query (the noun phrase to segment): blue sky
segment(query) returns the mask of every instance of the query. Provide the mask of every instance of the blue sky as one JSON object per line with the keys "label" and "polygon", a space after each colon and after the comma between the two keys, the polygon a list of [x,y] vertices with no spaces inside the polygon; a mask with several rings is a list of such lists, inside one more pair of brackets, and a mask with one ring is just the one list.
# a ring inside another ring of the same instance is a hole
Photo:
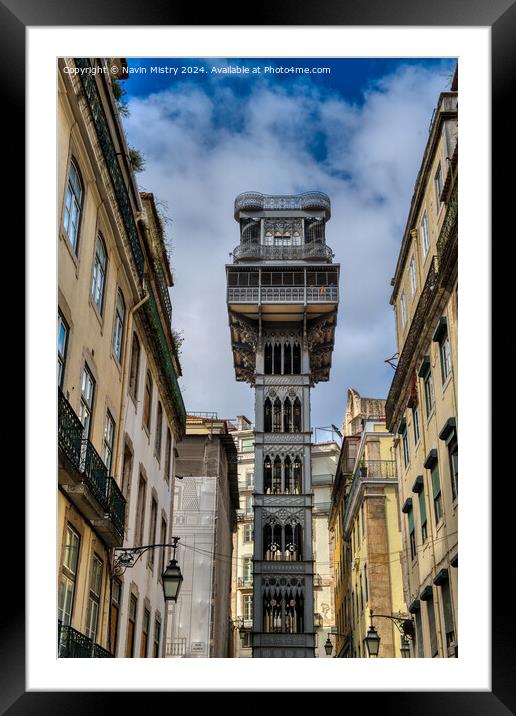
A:
{"label": "blue sky", "polygon": [[[312,190],[326,191],[332,201],[332,218],[327,226],[327,241],[341,265],[341,294],[331,382],[318,384],[312,393],[312,426],[339,425],[344,417],[347,388],[351,386],[367,397],[386,397],[394,371],[384,361],[396,352],[393,311],[389,303],[392,277],[433,110],[440,91],[449,90],[455,59],[317,59],[311,58],[205,59],[127,59],[131,71],[142,67],[146,72],[134,73],[123,83],[130,114],[124,121],[129,145],[139,149],[146,159],[145,170],[136,176],[141,190],[153,192],[170,220],[165,226],[175,284],[171,292],[174,327],[184,333],[182,391],[188,411],[216,411],[221,418],[245,414],[254,421],[254,391],[234,380],[225,299],[225,264],[239,240],[237,223],[233,219],[233,199],[239,192],[253,190],[265,193],[296,193]],[[329,74],[296,74],[277,71],[289,67],[330,67]],[[248,73],[228,74],[228,68],[248,68]],[[157,66],[168,69],[167,73],[150,73]]]}

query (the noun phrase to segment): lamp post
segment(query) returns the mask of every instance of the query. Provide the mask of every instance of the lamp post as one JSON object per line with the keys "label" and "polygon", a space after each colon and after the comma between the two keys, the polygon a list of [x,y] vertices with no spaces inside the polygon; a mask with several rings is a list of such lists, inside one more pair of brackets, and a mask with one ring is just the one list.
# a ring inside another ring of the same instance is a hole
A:
{"label": "lamp post", "polygon": [[373,616],[376,618],[385,618],[389,619],[396,625],[402,636],[400,649],[402,658],[410,658],[411,654],[409,640],[413,640],[414,634],[414,627],[412,619],[404,617],[391,615],[373,614],[373,610],[370,608],[370,626],[365,639],[365,643],[370,657],[378,657],[380,642],[380,637],[376,629],[373,624]]}
{"label": "lamp post", "polygon": [[327,639],[324,644],[324,648],[326,655],[326,656],[330,657],[333,651],[333,644],[331,639],[330,638],[331,633],[335,636],[340,636],[346,639],[349,635],[336,632],[328,632],[328,636]]}

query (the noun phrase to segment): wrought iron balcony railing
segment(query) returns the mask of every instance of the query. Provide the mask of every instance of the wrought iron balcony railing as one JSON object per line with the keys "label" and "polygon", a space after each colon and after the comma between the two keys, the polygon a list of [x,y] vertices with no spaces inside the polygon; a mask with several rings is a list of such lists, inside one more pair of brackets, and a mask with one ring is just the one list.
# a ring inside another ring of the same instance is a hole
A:
{"label": "wrought iron balcony railing", "polygon": [[313,191],[297,195],[265,195],[258,192],[245,192],[238,195],[235,200],[234,211],[236,217],[239,211],[254,210],[296,210],[323,209],[330,213],[331,207],[331,203],[329,198],[325,193],[317,191]]}
{"label": "wrought iron balcony railing", "polygon": [[75,629],[68,625],[64,625],[58,621],[58,654],[59,658],[113,658],[112,654],[88,637]]}
{"label": "wrought iron balcony railing", "polygon": [[90,441],[83,437],[84,430],[80,420],[60,389],[58,393],[58,444],[80,477],[80,482],[87,487],[102,508],[108,515],[119,534],[123,535],[125,522],[125,507],[126,501],[113,477],[109,476],[107,468],[102,459]]}
{"label": "wrought iron balcony railing", "polygon": [[80,471],[81,466],[83,435],[84,429],[80,420],[60,389],[58,391],[58,443],[59,447],[70,461],[75,469]]}
{"label": "wrought iron balcony railing", "polygon": [[267,246],[259,244],[242,244],[236,247],[233,251],[233,258],[234,262],[244,259],[273,260],[286,260],[323,259],[330,262],[334,255],[333,251],[327,245],[319,243],[309,243],[301,246]]}
{"label": "wrought iron balcony railing", "polygon": [[227,299],[229,303],[241,302],[258,303],[259,299],[263,303],[317,303],[338,302],[338,286],[316,286],[304,287],[299,287],[250,287],[229,287],[227,290]]}
{"label": "wrought iron balcony railing", "polygon": [[125,523],[125,517],[126,501],[118,485],[113,477],[109,476],[107,482],[107,507],[113,523],[120,534],[123,535]]}

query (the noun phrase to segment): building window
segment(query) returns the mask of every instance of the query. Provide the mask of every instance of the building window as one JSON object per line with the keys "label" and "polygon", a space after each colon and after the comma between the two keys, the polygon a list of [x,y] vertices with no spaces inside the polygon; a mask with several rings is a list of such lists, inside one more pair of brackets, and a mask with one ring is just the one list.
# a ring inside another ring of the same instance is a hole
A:
{"label": "building window", "polygon": [[406,427],[405,427],[402,433],[402,441],[403,451],[404,465],[406,469],[410,461],[409,443],[408,438],[408,433]]}
{"label": "building window", "polygon": [[419,503],[420,515],[421,529],[422,541],[423,545],[426,542],[428,534],[427,533],[427,526],[426,505],[425,501],[424,488],[419,493]]}
{"label": "building window", "polygon": [[250,438],[252,439],[242,439],[241,442],[241,452],[253,452],[254,450],[254,439]]}
{"label": "building window", "polygon": [[168,483],[170,478],[171,459],[172,443],[171,436],[171,432],[167,425],[166,437],[165,458],[164,474],[164,478]]}
{"label": "building window", "polygon": [[407,321],[406,302],[405,291],[404,289],[401,294],[400,301],[400,311],[402,326],[402,330],[404,330],[406,325]]}
{"label": "building window", "polygon": [[94,401],[95,385],[95,381],[87,365],[85,364],[83,371],[81,387],[81,397],[79,417],[84,429],[84,437],[89,438],[91,431],[91,425]]}
{"label": "building window", "polygon": [[438,167],[436,173],[434,177],[434,182],[436,197],[436,210],[438,214],[441,207],[441,195],[443,187],[443,182],[441,164],[439,161]]}
{"label": "building window", "polygon": [[115,423],[109,409],[106,414],[106,420],[104,434],[104,462],[109,473],[111,473],[115,428]]}
{"label": "building window", "polygon": [[243,582],[252,582],[253,570],[252,558],[244,558],[243,563]]}
{"label": "building window", "polygon": [[78,558],[80,543],[80,538],[77,532],[69,525],[67,525],[65,536],[63,552],[63,560],[59,595],[58,610],[58,619],[65,625],[70,625],[73,611],[75,586],[77,577]]}
{"label": "building window", "polygon": [[242,648],[250,648],[252,647],[251,636],[251,632],[249,631],[245,631],[243,637],[242,644]]}
{"label": "building window", "polygon": [[443,515],[442,500],[441,490],[438,466],[438,462],[436,461],[431,469],[432,486],[435,518],[436,524],[440,521]]}
{"label": "building window", "polygon": [[[125,444],[124,449],[123,467],[122,478],[122,492],[127,501],[129,494],[129,490],[131,481],[133,464],[133,454],[127,444]],[[127,504],[126,507],[127,510]]]}
{"label": "building window", "polygon": [[449,580],[445,580],[440,585],[443,608],[444,624],[446,639],[446,646],[448,650],[455,641],[455,633],[453,613],[452,602],[451,597]]}
{"label": "building window", "polygon": [[134,649],[135,633],[137,610],[137,598],[132,593],[130,596],[128,619],[126,649],[125,657],[132,658],[134,655]]}
{"label": "building window", "polygon": [[146,481],[140,473],[136,511],[135,544],[140,546],[143,545],[144,524],[145,512]]}
{"label": "building window", "polygon": [[91,296],[98,313],[102,315],[103,310],[105,287],[105,281],[107,265],[107,253],[103,239],[100,233],[97,236],[93,270],[91,292]]}
{"label": "building window", "polygon": [[243,595],[243,616],[244,620],[253,620],[253,595],[245,594],[247,595]]}
{"label": "building window", "polygon": [[[148,544],[155,544],[156,531],[157,523],[157,517],[158,505],[156,500],[153,497],[151,503],[151,508],[149,530],[149,539]],[[148,564],[152,570],[154,566],[154,549],[150,549],[148,555]]]}
{"label": "building window", "polygon": [[140,344],[136,333],[133,333],[131,352],[130,370],[129,387],[129,394],[137,401],[138,391],[139,367],[140,361]]}
{"label": "building window", "polygon": [[417,657],[420,658],[424,658],[424,644],[422,622],[421,613],[420,609],[417,609],[414,614],[415,618],[416,635]]}
{"label": "building window", "polygon": [[153,387],[151,374],[148,369],[146,374],[145,391],[143,413],[143,421],[146,428],[150,433],[151,419],[152,399],[152,395]]}
{"label": "building window", "polygon": [[86,623],[86,635],[95,642],[97,633],[101,595],[102,585],[103,563],[101,559],[94,553],[91,566],[90,583]]}
{"label": "building window", "polygon": [[246,474],[246,481],[245,483],[247,488],[252,488],[254,484],[254,471],[247,471]]}
{"label": "building window", "polygon": [[125,319],[125,302],[120,288],[117,292],[115,316],[115,321],[113,337],[113,348],[115,356],[120,364],[121,363],[122,357],[122,349],[124,329]]}
{"label": "building window", "polygon": [[253,514],[253,505],[252,496],[246,496],[245,501],[245,509],[246,515],[250,516],[251,515]]}
{"label": "building window", "polygon": [[110,638],[110,647],[113,654],[116,654],[118,639],[118,633],[119,619],[121,600],[122,584],[118,579],[114,579],[113,582],[111,600],[111,620],[110,627],[111,631]]}
{"label": "building window", "polygon": [[429,596],[426,601],[427,613],[430,637],[430,642],[431,656],[435,658],[438,654],[437,636],[436,627],[435,616],[434,603],[433,596]]}
{"label": "building window", "polygon": [[434,392],[432,374],[431,369],[429,369],[424,378],[424,386],[425,400],[426,412],[428,418],[433,410],[434,404]]}
{"label": "building window", "polygon": [[83,182],[77,165],[72,158],[70,164],[68,180],[65,199],[63,222],[64,231],[73,250],[77,254],[80,223],[83,201]]}
{"label": "building window", "polygon": [[245,543],[249,543],[253,541],[253,525],[252,523],[248,523],[244,525],[244,541]]}
{"label": "building window", "polygon": [[458,493],[458,443],[456,433],[448,444],[449,465],[452,491],[452,497],[455,501]]}
{"label": "building window", "polygon": [[429,240],[428,223],[426,211],[423,214],[420,227],[421,229],[421,245],[423,260],[425,259],[428,253],[429,249]]}
{"label": "building window", "polygon": [[161,403],[158,401],[157,409],[156,424],[155,440],[154,449],[155,455],[160,463],[161,457],[162,430],[163,416],[163,411]]}
{"label": "building window", "polygon": [[413,416],[414,442],[416,446],[419,442],[420,436],[419,410],[419,405],[415,405],[412,410]]}
{"label": "building window", "polygon": [[69,333],[69,328],[60,311],[58,314],[58,367],[57,378],[59,387],[62,388],[63,386],[65,367]]}
{"label": "building window", "polygon": [[415,559],[417,553],[415,533],[413,508],[410,507],[407,514],[408,514],[409,537],[410,541],[411,558]]}
{"label": "building window", "polygon": [[148,640],[149,635],[150,619],[150,614],[149,610],[145,609],[144,611],[142,623],[142,629],[140,651],[140,658],[147,658]]}
{"label": "building window", "polygon": [[161,622],[157,619],[155,620],[154,629],[153,655],[154,658],[159,658],[160,639],[161,629]]}
{"label": "building window", "polygon": [[442,379],[443,385],[451,373],[452,368],[450,346],[448,331],[446,330],[443,334],[439,343],[440,356]]}
{"label": "building window", "polygon": [[411,290],[411,296],[414,297],[417,289],[417,277],[416,273],[415,254],[413,254],[409,266],[409,270]]}

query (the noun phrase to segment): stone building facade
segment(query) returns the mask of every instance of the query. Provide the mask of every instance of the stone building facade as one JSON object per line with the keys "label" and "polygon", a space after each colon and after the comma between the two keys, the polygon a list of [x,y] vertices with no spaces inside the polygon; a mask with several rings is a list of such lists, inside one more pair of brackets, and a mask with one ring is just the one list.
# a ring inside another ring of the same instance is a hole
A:
{"label": "stone building facade", "polygon": [[403,567],[406,601],[416,623],[416,655],[420,657],[455,657],[458,652],[457,611],[458,567],[458,398],[457,394],[458,340],[458,227],[457,223],[458,99],[457,71],[450,89],[439,96],[413,195],[393,280],[391,303],[394,307],[399,360],[386,403],[387,427],[396,435],[395,446],[399,477],[405,560]]}
{"label": "stone building facade", "polygon": [[[114,552],[125,544],[132,520],[121,473],[127,424],[128,390],[138,371],[131,370],[131,344],[133,329],[141,332],[141,361],[150,364],[155,388],[154,400],[160,400],[164,408],[162,429],[168,421],[172,441],[180,438],[184,429],[185,411],[177,380],[180,370],[170,326],[168,285],[159,279],[158,262],[167,276],[165,263],[152,236],[155,229],[138,192],[115,96],[115,84],[106,68],[110,66],[124,67],[124,59],[60,58],[58,65],[58,259],[59,263],[57,351],[58,411],[58,531],[57,538],[58,652],[61,657],[108,657],[120,652],[121,635],[130,619],[123,606],[128,593],[126,579],[115,581]],[[151,598],[147,643],[155,638],[157,604]],[[159,508],[170,514],[169,493],[161,490],[162,475],[158,488]],[[144,615],[143,598],[131,618],[133,634]],[[134,466],[150,461],[134,449]]]}

